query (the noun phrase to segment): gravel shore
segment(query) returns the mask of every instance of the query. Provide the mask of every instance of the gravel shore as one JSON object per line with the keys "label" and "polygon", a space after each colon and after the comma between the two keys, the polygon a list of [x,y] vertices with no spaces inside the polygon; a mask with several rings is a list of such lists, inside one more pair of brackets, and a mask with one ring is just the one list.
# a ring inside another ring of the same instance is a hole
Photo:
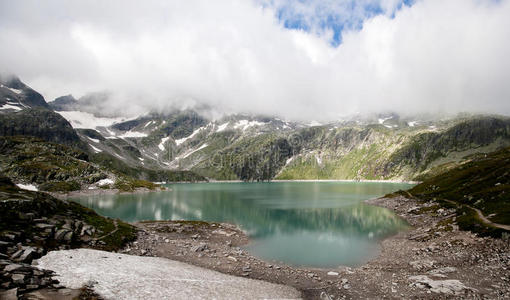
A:
{"label": "gravel shore", "polygon": [[432,203],[424,204],[416,200],[399,196],[392,198],[381,198],[367,201],[368,204],[382,206],[393,210],[411,225],[411,229],[382,241],[380,255],[366,264],[355,268],[343,267],[327,269],[297,268],[265,261],[251,255],[241,248],[249,242],[248,237],[237,227],[229,224],[183,221],[165,221],[136,223],[140,230],[137,241],[129,245],[123,252],[138,255],[163,257],[218,271],[227,274],[246,277],[291,286],[299,290],[305,299],[380,299],[384,298],[401,299],[474,298],[486,298],[490,299],[510,297],[510,245],[508,241],[479,237],[469,232],[459,231],[455,223],[454,211],[442,209],[437,210],[431,209]]}

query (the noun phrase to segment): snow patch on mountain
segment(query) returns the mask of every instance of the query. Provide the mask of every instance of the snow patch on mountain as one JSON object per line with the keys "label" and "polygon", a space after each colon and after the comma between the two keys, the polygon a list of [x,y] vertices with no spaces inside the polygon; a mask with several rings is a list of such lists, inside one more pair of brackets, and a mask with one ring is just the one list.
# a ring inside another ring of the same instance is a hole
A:
{"label": "snow patch on mountain", "polygon": [[196,149],[193,149],[187,152],[183,155],[177,158],[179,159],[183,159],[188,157],[194,153],[207,147],[208,145],[209,144],[204,144],[202,145]]}
{"label": "snow patch on mountain", "polygon": [[388,116],[390,117],[382,118],[378,118],[378,122],[379,124],[383,124],[384,122],[393,118],[393,116]]}
{"label": "snow patch on mountain", "polygon": [[216,131],[216,132],[220,132],[224,131],[227,127],[229,123],[230,122],[226,122],[226,123],[219,125]]}
{"label": "snow patch on mountain", "polygon": [[201,131],[207,127],[201,127],[197,129],[192,133],[192,134],[186,137],[179,139],[175,140],[176,145],[180,145],[186,141],[192,138]]}
{"label": "snow patch on mountain", "polygon": [[5,86],[1,86],[6,88],[8,89],[14,93],[19,95],[20,94],[24,91],[21,90],[12,88]]}
{"label": "snow patch on mountain", "polygon": [[102,152],[102,150],[96,147],[89,143],[89,145],[95,152],[96,153]]}
{"label": "snow patch on mountain", "polygon": [[321,126],[322,124],[317,121],[313,120],[315,121],[311,121],[308,125],[309,126],[313,126],[311,127],[316,126]]}
{"label": "snow patch on mountain", "polygon": [[165,149],[165,146],[164,145],[170,137],[164,137],[163,139],[162,137],[160,144],[159,143],[158,148],[162,151],[166,150]]}
{"label": "snow patch on mountain", "polygon": [[56,111],[58,113],[70,122],[73,128],[78,128],[95,129],[98,127],[108,127],[116,123],[120,123],[121,122],[126,121],[126,118],[115,118],[97,117],[92,114],[87,112],[75,111]]}
{"label": "snow patch on mountain", "polygon": [[107,179],[102,179],[97,182],[96,185],[100,186],[102,185],[106,185],[106,184],[110,185],[114,183],[114,180],[113,180],[109,178],[105,178]]}
{"label": "snow patch on mountain", "polygon": [[234,129],[242,128],[243,131],[247,130],[249,127],[266,125],[264,124],[266,123],[256,121],[240,120],[234,125]]}
{"label": "snow patch on mountain", "polygon": [[35,185],[31,184],[16,184],[16,186],[17,186],[21,189],[23,189],[31,191],[38,191],[38,189]]}
{"label": "snow patch on mountain", "polygon": [[3,104],[5,105],[0,106],[0,110],[7,110],[9,109],[18,111],[23,109],[21,107],[8,104]]}
{"label": "snow patch on mountain", "polygon": [[148,135],[148,134],[141,132],[132,131],[128,131],[123,134],[118,136],[120,138],[138,138],[147,137]]}

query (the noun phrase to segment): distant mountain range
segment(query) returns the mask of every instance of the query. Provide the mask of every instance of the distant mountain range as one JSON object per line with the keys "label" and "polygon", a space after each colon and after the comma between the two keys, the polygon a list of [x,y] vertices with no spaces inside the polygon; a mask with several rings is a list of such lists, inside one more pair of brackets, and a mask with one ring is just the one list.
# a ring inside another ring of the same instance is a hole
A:
{"label": "distant mountain range", "polygon": [[48,105],[42,96],[24,84],[18,78],[0,79],[0,134],[5,136],[16,135],[32,135],[48,141],[79,148],[90,155],[92,162],[131,176],[157,181],[183,180],[244,180],[303,179],[353,179],[420,180],[453,167],[475,153],[486,153],[510,145],[510,118],[501,116],[466,115],[437,120],[425,117],[405,118],[393,113],[368,116],[357,116],[327,124],[295,122],[280,119],[275,117],[235,114],[212,120],[193,110],[179,110],[163,113],[150,112],[135,118],[126,118],[104,114],[103,107],[108,100],[108,94],[95,94],[76,99],[70,95],[57,98]]}

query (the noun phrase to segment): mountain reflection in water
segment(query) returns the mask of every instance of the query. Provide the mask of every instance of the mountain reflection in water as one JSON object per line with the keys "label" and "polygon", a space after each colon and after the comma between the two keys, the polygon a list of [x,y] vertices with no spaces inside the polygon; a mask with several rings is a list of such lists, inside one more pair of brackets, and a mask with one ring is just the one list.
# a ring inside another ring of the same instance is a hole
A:
{"label": "mountain reflection in water", "polygon": [[278,182],[274,183],[224,183],[180,184],[168,185],[171,191],[136,194],[91,196],[79,198],[74,200],[95,210],[100,214],[128,221],[151,220],[200,220],[236,223],[251,236],[253,242],[246,247],[253,254],[271,260],[276,260],[295,265],[303,265],[319,267],[327,267],[339,265],[354,265],[362,263],[374,256],[377,252],[377,241],[404,229],[407,224],[387,209],[363,204],[363,200],[383,195],[396,190],[410,188],[409,184],[392,183],[328,182]]}

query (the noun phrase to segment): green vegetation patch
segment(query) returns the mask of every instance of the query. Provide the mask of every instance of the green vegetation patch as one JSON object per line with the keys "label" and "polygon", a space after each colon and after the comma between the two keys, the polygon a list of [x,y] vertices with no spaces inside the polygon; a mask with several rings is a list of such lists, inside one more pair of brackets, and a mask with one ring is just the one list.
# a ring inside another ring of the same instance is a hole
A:
{"label": "green vegetation patch", "polygon": [[452,201],[458,205],[459,216],[458,221],[461,228],[493,236],[498,235],[501,231],[486,225],[478,218],[475,211],[464,205],[479,209],[492,222],[500,224],[510,225],[510,147],[489,154],[475,155],[468,161],[457,167],[435,176],[412,188],[408,192],[418,198],[426,200],[437,200],[442,206],[455,205],[445,200]]}
{"label": "green vegetation patch", "polygon": [[122,192],[131,192],[137,189],[138,188],[146,188],[150,190],[153,190],[160,186],[151,182],[144,180],[129,178],[123,177],[125,178],[120,178],[114,183],[113,188],[115,188]]}
{"label": "green vegetation patch", "polygon": [[78,182],[74,181],[57,181],[55,182],[46,182],[40,185],[39,184],[39,189],[46,191],[53,192],[67,192],[79,190],[81,189],[81,185]]}

